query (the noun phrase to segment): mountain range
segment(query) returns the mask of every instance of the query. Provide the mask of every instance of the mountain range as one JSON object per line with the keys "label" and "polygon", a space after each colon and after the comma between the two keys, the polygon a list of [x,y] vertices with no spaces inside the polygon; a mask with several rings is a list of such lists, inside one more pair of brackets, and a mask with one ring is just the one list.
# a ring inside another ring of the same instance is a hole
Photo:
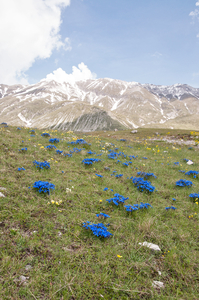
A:
{"label": "mountain range", "polygon": [[83,131],[107,130],[122,129],[128,128],[133,129],[140,127],[167,128],[175,128],[199,130],[199,88],[195,88],[185,84],[177,84],[170,86],[165,86],[149,84],[141,84],[137,82],[127,82],[114,79],[104,78],[102,79],[90,79],[73,83],[42,80],[39,83],[26,86],[18,84],[16,85],[8,85],[0,84],[0,123],[5,122],[10,125],[31,127]]}

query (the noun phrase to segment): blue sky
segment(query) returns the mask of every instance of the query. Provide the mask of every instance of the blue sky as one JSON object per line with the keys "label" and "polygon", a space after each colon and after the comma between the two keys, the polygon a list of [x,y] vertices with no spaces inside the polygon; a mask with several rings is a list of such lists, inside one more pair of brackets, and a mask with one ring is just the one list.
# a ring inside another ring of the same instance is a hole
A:
{"label": "blue sky", "polygon": [[[106,77],[128,81],[134,81],[142,83],[150,83],[164,85],[171,85],[177,83],[186,83],[192,86],[199,88],[199,61],[198,57],[199,51],[199,18],[199,3],[195,0],[169,0],[165,1],[151,0],[64,0],[66,5],[61,8],[59,4],[60,14],[59,18],[60,24],[56,24],[57,36],[59,35],[58,42],[62,42],[65,46],[56,47],[53,43],[50,49],[50,53],[41,55],[36,51],[28,63],[23,68],[23,74],[19,67],[17,68],[20,79],[24,76],[29,83],[35,83],[46,77],[50,73],[60,68],[69,75],[72,71],[72,67],[77,66],[82,62],[87,66],[90,71],[96,74],[96,78],[102,78]],[[60,4],[62,0],[50,0]]]}

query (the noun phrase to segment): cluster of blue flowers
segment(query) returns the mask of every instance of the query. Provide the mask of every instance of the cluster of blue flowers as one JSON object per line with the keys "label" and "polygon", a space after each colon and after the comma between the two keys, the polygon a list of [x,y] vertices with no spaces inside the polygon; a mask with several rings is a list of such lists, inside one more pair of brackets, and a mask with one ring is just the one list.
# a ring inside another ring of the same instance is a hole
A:
{"label": "cluster of blue flowers", "polygon": [[108,153],[108,158],[111,159],[116,159],[118,157],[118,153],[117,153],[112,150],[111,150],[109,154]]}
{"label": "cluster of blue flowers", "polygon": [[42,133],[41,136],[46,137],[50,137],[50,134],[45,132],[46,133]]}
{"label": "cluster of blue flowers", "polygon": [[89,144],[83,139],[77,139],[76,141],[68,142],[68,143],[73,145],[74,144]]}
{"label": "cluster of blue flowers", "polygon": [[114,234],[112,234],[108,231],[106,226],[103,223],[93,224],[90,222],[88,221],[83,223],[83,227],[87,228],[85,229],[90,229],[93,233],[95,235],[98,237],[104,237],[106,238],[111,236]]}
{"label": "cluster of blue flowers", "polygon": [[124,158],[128,157],[127,156],[127,155],[120,151],[119,153],[118,153],[113,150],[109,150],[110,154],[109,152],[108,157],[110,159],[116,159],[120,156]]}
{"label": "cluster of blue flowers", "polygon": [[179,162],[174,162],[174,165],[178,165],[179,167]]}
{"label": "cluster of blue flowers", "polygon": [[3,122],[2,121],[1,125],[7,125],[7,123]]}
{"label": "cluster of blue flowers", "polygon": [[188,187],[192,186],[193,183],[190,181],[182,179],[180,179],[180,180],[176,182],[176,186],[185,187],[183,186],[188,186]]}
{"label": "cluster of blue flowers", "polygon": [[47,145],[49,146],[45,146],[45,148],[51,150],[52,149],[56,149],[56,146],[52,145]]}
{"label": "cluster of blue flowers", "polygon": [[72,154],[68,153],[64,153],[63,155],[65,156],[72,157]]}
{"label": "cluster of blue flowers", "polygon": [[46,168],[44,169],[50,169],[50,163],[46,161],[42,162],[40,162],[35,160],[34,159],[33,164],[36,165],[36,168],[42,169]]}
{"label": "cluster of blue flowers", "polygon": [[95,175],[98,177],[103,178],[103,176],[99,174],[96,173]]}
{"label": "cluster of blue flowers", "polygon": [[132,158],[135,159],[139,156],[130,155],[128,156],[131,161]]}
{"label": "cluster of blue flowers", "polygon": [[126,142],[126,139],[120,139],[120,141]]}
{"label": "cluster of blue flowers", "polygon": [[110,218],[110,216],[104,213],[99,212],[101,213],[95,215],[98,217]]}
{"label": "cluster of blue flowers", "polygon": [[155,187],[151,185],[150,181],[144,180],[142,179],[144,178],[138,177],[139,178],[136,177],[132,179],[132,181],[139,191],[140,190],[142,193],[144,190],[151,193],[154,192],[155,188]]}
{"label": "cluster of blue flowers", "polygon": [[199,193],[191,193],[189,196],[189,197],[194,198],[199,198]]}
{"label": "cluster of blue flowers", "polygon": [[123,203],[130,198],[126,197],[128,198],[126,198],[123,196],[117,193],[115,195],[114,193],[114,198],[107,199],[106,202],[107,200],[110,204],[111,202],[118,206],[120,203]]}
{"label": "cluster of blue flowers", "polygon": [[173,206],[169,207],[164,208],[167,210],[171,209],[174,210],[178,209]]}
{"label": "cluster of blue flowers", "polygon": [[157,176],[156,176],[152,173],[141,172],[137,172],[137,175],[143,177],[145,179],[149,178],[147,177],[152,177],[157,178]]}
{"label": "cluster of blue flowers", "polygon": [[17,130],[21,130],[20,126],[19,128],[18,126]]}
{"label": "cluster of blue flowers", "polygon": [[193,178],[196,178],[196,174],[197,176],[199,173],[198,171],[191,170],[187,172],[186,171],[185,175],[193,175]]}
{"label": "cluster of blue flowers", "polygon": [[64,152],[61,150],[56,150],[57,155],[58,154],[62,154]]}
{"label": "cluster of blue flowers", "polygon": [[83,150],[75,147],[73,149],[69,151],[71,154],[74,153],[78,153],[82,151]]}
{"label": "cluster of blue flowers", "polygon": [[23,147],[25,148],[20,148],[22,149],[18,150],[24,152],[27,151],[27,147]]}
{"label": "cluster of blue flowers", "polygon": [[85,165],[91,165],[95,162],[97,162],[102,161],[100,159],[92,158],[84,158],[86,159],[82,160],[82,163]]}
{"label": "cluster of blue flowers", "polygon": [[127,162],[127,161],[121,164],[124,166],[130,166],[128,165],[133,163],[131,161]]}
{"label": "cluster of blue flowers", "polygon": [[151,204],[147,203],[142,203],[142,202],[139,204],[129,205],[125,205],[123,206],[127,209],[125,210],[130,212],[135,211],[136,211],[140,209],[146,209],[144,208],[148,209],[150,207],[152,208]]}
{"label": "cluster of blue flowers", "polygon": [[58,143],[59,141],[60,140],[56,138],[53,138],[49,139],[49,142],[52,143]]}
{"label": "cluster of blue flowers", "polygon": [[118,178],[122,177],[124,175],[122,174],[116,174],[115,177]]}
{"label": "cluster of blue flowers", "polygon": [[187,162],[190,160],[185,158],[183,159],[186,163]]}
{"label": "cluster of blue flowers", "polygon": [[55,189],[55,185],[51,183],[42,181],[37,181],[33,184],[33,188],[37,189],[39,192],[39,193],[43,192],[49,194],[50,194],[50,190],[54,190]]}
{"label": "cluster of blue flowers", "polygon": [[86,153],[88,154],[92,154],[90,155],[95,154],[97,153],[93,152],[91,150]]}
{"label": "cluster of blue flowers", "polygon": [[30,130],[29,133],[35,133],[35,130]]}
{"label": "cluster of blue flowers", "polygon": [[18,168],[18,171],[21,171],[26,169],[22,167],[23,168]]}

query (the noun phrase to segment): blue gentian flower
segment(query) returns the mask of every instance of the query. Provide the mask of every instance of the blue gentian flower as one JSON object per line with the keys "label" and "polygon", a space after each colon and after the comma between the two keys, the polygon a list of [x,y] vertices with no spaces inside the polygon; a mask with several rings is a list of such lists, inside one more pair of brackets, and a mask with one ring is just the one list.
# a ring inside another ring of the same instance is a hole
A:
{"label": "blue gentian flower", "polygon": [[50,194],[50,190],[52,189],[53,190],[55,189],[55,185],[51,183],[48,182],[38,181],[33,184],[33,188],[37,189],[39,192],[40,193],[42,192]]}
{"label": "blue gentian flower", "polygon": [[129,205],[125,205],[123,206],[127,209],[125,210],[130,212],[135,211],[136,211],[140,209],[146,209],[144,208],[148,209],[150,207],[152,208],[151,204],[147,203],[142,203],[142,202],[139,204]]}
{"label": "blue gentian flower", "polygon": [[18,168],[18,171],[21,171],[26,169],[22,167],[23,168]]}
{"label": "blue gentian flower", "polygon": [[58,154],[62,154],[64,152],[60,150],[56,150],[57,155]]}
{"label": "blue gentian flower", "polygon": [[48,140],[50,141],[48,142],[53,143],[58,143],[60,140],[56,138],[52,138]]}
{"label": "blue gentian flower", "polygon": [[24,152],[27,151],[27,147],[23,147],[25,148],[20,148],[22,149],[18,150]]}
{"label": "blue gentian flower", "polygon": [[50,134],[45,132],[46,133],[42,133],[41,136],[46,137],[50,137]]}
{"label": "blue gentian flower", "polygon": [[96,173],[95,175],[98,177],[103,178],[103,176],[99,174]]}
{"label": "blue gentian flower", "polygon": [[199,198],[199,193],[191,193],[189,196],[189,197],[194,198]]}
{"label": "blue gentian flower", "polygon": [[93,224],[90,222],[88,221],[83,223],[83,227],[87,228],[85,229],[90,229],[93,233],[95,235],[99,237],[104,237],[106,238],[111,236],[114,235],[110,233],[107,229],[103,223]]}
{"label": "blue gentian flower", "polygon": [[97,162],[102,161],[100,159],[92,158],[87,158],[83,160],[82,159],[82,163],[85,165],[91,165],[95,162]]}
{"label": "blue gentian flower", "polygon": [[50,169],[50,163],[46,161],[42,162],[39,162],[35,160],[34,162],[33,160],[33,164],[36,165],[36,168],[42,169],[46,168],[44,169]]}
{"label": "blue gentian flower", "polygon": [[123,196],[117,193],[113,195],[115,196],[114,197],[106,200],[106,202],[107,200],[110,204],[111,202],[118,206],[120,203],[123,203],[130,198],[126,197],[128,198],[126,198]]}
{"label": "blue gentian flower", "polygon": [[136,176],[132,181],[139,191],[140,190],[142,193],[144,190],[151,193],[152,192],[154,192],[155,188],[155,187],[151,185],[150,181],[144,180],[143,178],[139,177],[137,178]]}
{"label": "blue gentian flower", "polygon": [[99,212],[101,213],[95,215],[98,217],[110,218],[110,216],[104,213]]}
{"label": "blue gentian flower", "polygon": [[47,145],[49,146],[45,146],[45,148],[51,150],[52,149],[56,149],[56,146],[52,145]]}
{"label": "blue gentian flower", "polygon": [[141,172],[137,172],[137,175],[143,177],[145,179],[149,178],[147,177],[152,177],[157,178],[157,176],[156,176],[152,173]]}
{"label": "blue gentian flower", "polygon": [[173,206],[169,207],[164,208],[167,210],[171,209],[174,210],[178,209]]}
{"label": "blue gentian flower", "polygon": [[183,186],[188,186],[188,187],[192,186],[193,183],[191,181],[180,179],[180,180],[176,182],[176,186],[185,187]]}

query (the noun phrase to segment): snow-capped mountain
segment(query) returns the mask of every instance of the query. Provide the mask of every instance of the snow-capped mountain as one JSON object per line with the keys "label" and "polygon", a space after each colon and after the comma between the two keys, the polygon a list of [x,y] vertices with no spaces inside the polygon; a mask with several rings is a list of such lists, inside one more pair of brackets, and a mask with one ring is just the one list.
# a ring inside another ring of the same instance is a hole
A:
{"label": "snow-capped mountain", "polygon": [[67,130],[72,129],[72,130],[87,131],[129,128],[146,127],[166,127],[194,129],[199,129],[199,89],[183,84],[178,84],[170,86],[158,86],[151,84],[142,84],[135,82],[127,82],[119,80],[105,78],[103,79],[91,79],[74,83],[62,83],[44,80],[36,84],[27,86],[21,85],[0,85],[0,122],[6,122],[11,125],[44,128],[59,128]]}

